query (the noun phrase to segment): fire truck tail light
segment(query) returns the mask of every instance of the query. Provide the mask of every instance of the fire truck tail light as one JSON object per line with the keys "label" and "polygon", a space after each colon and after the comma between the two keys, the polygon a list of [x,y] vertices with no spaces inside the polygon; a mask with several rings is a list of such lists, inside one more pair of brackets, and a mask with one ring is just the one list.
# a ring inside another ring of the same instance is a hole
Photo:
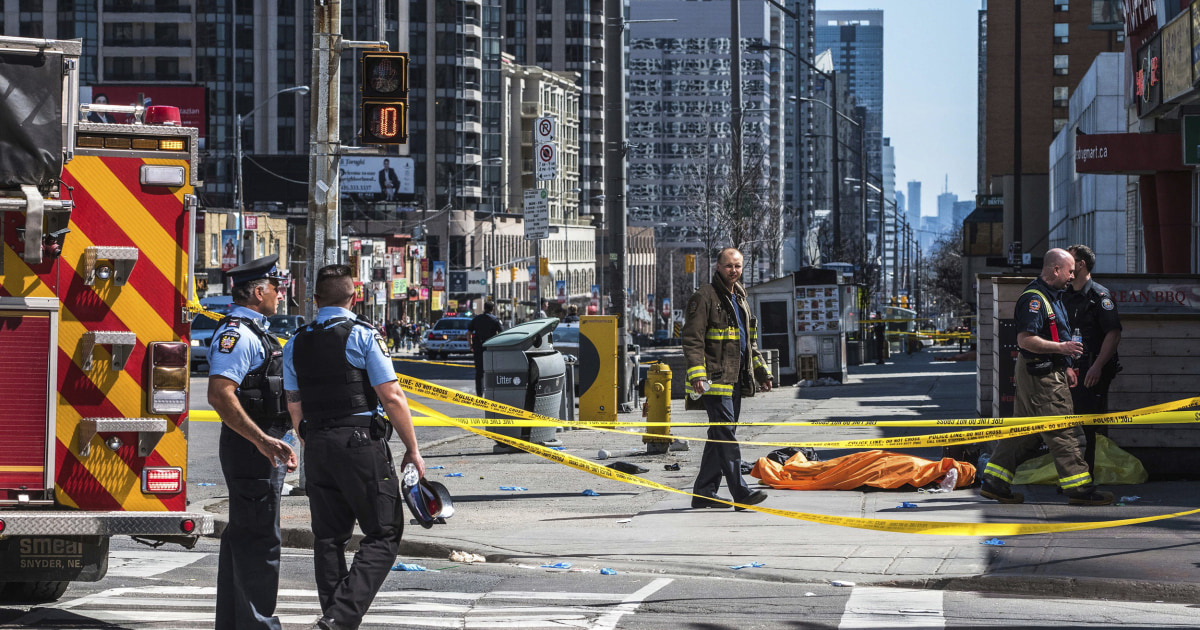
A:
{"label": "fire truck tail light", "polygon": [[5,528],[5,523],[1,518],[0,521],[0,533],[4,533],[3,532]]}
{"label": "fire truck tail light", "polygon": [[185,142],[181,139],[163,139],[159,141],[158,148],[162,150],[183,151],[185,148]]}
{"label": "fire truck tail light", "polygon": [[192,533],[195,529],[195,522],[190,519],[184,519],[180,524],[180,528],[182,532],[188,534]]}
{"label": "fire truck tail light", "polygon": [[181,342],[159,342],[153,344],[153,353],[152,357],[153,363],[156,367],[162,366],[169,367],[186,367],[188,358],[188,346]]}
{"label": "fire truck tail light", "polygon": [[188,360],[189,346],[182,342],[152,342],[148,351],[150,356],[149,405],[151,413],[164,414],[178,414],[187,412],[189,376],[187,364]]}
{"label": "fire truck tail light", "polygon": [[153,375],[153,385],[154,389],[182,390],[186,389],[188,384],[188,375],[187,368],[181,368],[155,367]]}
{"label": "fire truck tail light", "polygon": [[182,491],[183,478],[182,469],[178,467],[167,467],[163,468],[145,468],[142,472],[142,493],[165,494],[178,493]]}
{"label": "fire truck tail light", "polygon": [[185,169],[181,166],[173,166],[141,165],[140,183],[144,185],[178,187],[183,185],[185,181]]}

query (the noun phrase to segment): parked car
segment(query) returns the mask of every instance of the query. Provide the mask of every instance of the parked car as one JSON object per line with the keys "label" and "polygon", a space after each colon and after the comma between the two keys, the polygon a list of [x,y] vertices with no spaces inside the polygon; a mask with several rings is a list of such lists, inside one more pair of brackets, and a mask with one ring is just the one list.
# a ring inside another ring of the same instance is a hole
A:
{"label": "parked car", "polygon": [[552,344],[554,348],[562,354],[567,355],[579,356],[580,348],[580,332],[578,323],[560,323],[556,327],[552,335]]}
{"label": "parked car", "polygon": [[453,354],[468,354],[472,351],[469,345],[467,328],[472,318],[464,317],[443,317],[430,329],[426,333],[420,340],[420,351],[427,358],[433,360]]}
{"label": "parked car", "polygon": [[200,314],[192,321],[190,339],[191,370],[207,373],[208,369],[208,348],[220,321]]}
{"label": "parked car", "polygon": [[307,324],[306,320],[304,316],[287,314],[289,315],[277,314],[268,318],[270,325],[269,332],[283,339],[289,339],[296,334],[297,330]]}

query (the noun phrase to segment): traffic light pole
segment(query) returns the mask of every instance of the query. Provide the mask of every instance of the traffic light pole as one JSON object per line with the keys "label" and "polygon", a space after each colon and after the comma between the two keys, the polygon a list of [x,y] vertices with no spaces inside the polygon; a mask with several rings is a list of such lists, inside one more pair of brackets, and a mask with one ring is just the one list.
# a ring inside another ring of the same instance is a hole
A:
{"label": "traffic light pole", "polygon": [[[330,0],[324,3],[314,3],[314,42],[312,64],[316,75],[311,93],[308,227],[306,236],[307,266],[305,271],[306,293],[310,294],[315,289],[317,272],[323,267],[339,261],[340,228],[339,215],[339,184],[337,176],[337,148],[340,144],[340,85],[341,11],[340,0]],[[310,321],[316,315],[312,300],[305,299],[305,312]]]}
{"label": "traffic light pole", "polygon": [[627,364],[628,360],[627,269],[626,165],[624,56],[625,4],[624,0],[604,0],[605,31],[604,90],[605,171],[604,176],[605,213],[609,225],[611,253],[616,255],[611,283],[611,297],[613,312],[617,317],[618,383],[618,408],[632,412],[630,391],[632,384]]}

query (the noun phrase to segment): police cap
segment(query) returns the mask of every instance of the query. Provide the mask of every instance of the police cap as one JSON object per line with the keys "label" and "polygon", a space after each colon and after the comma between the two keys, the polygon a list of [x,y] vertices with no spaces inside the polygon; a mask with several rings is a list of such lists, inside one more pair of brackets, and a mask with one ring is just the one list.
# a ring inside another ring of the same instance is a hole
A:
{"label": "police cap", "polygon": [[278,254],[273,254],[247,262],[225,272],[235,286],[243,283],[265,278],[278,281],[282,280],[277,268]]}

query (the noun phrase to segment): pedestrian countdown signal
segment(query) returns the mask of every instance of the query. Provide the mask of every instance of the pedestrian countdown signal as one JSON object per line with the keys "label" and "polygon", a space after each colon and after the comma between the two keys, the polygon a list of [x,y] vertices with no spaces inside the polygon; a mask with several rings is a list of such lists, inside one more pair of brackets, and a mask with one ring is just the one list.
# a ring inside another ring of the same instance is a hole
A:
{"label": "pedestrian countdown signal", "polygon": [[398,145],[407,143],[408,85],[408,53],[370,51],[360,55],[360,75],[361,79],[359,100],[362,124],[360,139],[362,144]]}

